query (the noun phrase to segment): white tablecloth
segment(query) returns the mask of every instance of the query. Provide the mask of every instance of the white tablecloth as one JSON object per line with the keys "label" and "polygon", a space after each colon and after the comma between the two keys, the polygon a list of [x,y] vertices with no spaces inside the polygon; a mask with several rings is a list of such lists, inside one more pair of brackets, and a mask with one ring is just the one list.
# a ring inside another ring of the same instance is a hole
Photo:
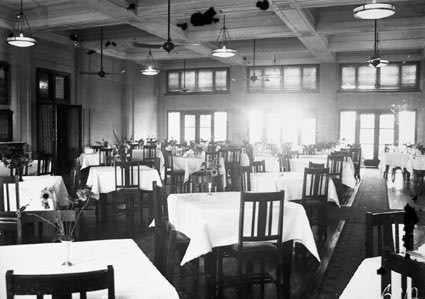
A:
{"label": "white tablecloth", "polygon": [[[66,254],[62,243],[51,243],[5,246],[0,246],[0,292],[0,298],[6,298],[6,289],[5,274],[7,270],[14,270],[14,274],[46,274],[79,272],[105,269],[107,265],[112,265],[114,269],[115,293],[115,298],[137,299],[141,298],[150,299],[178,299],[179,297],[175,289],[160,273],[132,239],[121,239],[119,240],[106,240],[79,242],[73,242],[70,252],[70,260],[74,265],[70,267],[61,266]],[[89,298],[107,298],[106,290],[87,293]],[[26,296],[15,296],[15,298],[29,298]]]}
{"label": "white tablecloth", "polygon": [[[230,245],[238,242],[238,230],[240,199],[240,192],[218,192],[211,195],[204,193],[174,194],[168,195],[168,209],[170,222],[174,224],[177,230],[181,232],[190,238],[190,242],[181,263],[182,265],[191,260],[209,252],[215,247]],[[283,241],[293,240],[301,243],[320,261],[313,235],[306,213],[302,205],[296,203],[285,201],[284,212]]]}
{"label": "white tablecloth", "polygon": [[[264,173],[259,173],[251,174],[251,190],[258,192],[273,192],[283,190],[285,191],[285,200],[296,200],[302,198],[302,193],[304,174],[302,173],[294,172],[272,173],[266,172]],[[340,206],[340,202],[336,190],[335,186],[332,180],[330,178],[328,186],[328,200],[336,203],[339,208]]]}
{"label": "white tablecloth", "polygon": [[[69,198],[68,192],[61,176],[23,176],[23,181],[19,183],[19,193],[20,203],[21,207],[27,204],[26,211],[45,210],[41,202],[41,191],[45,188],[51,189],[52,193],[52,198],[48,199],[50,210],[56,209],[58,203],[61,205],[67,205]],[[11,195],[13,199],[11,201],[11,210],[16,210],[16,202],[14,198],[15,191],[11,189]]]}
{"label": "white tablecloth", "polygon": [[[88,176],[86,186],[92,186],[92,192],[96,194],[104,193],[108,193],[115,190],[115,166],[102,166],[100,167],[91,167]],[[162,186],[161,180],[157,170],[143,165],[140,168],[140,190],[152,191],[152,182],[156,181],[158,186]],[[120,184],[120,177],[118,181]]]}
{"label": "white tablecloth", "polygon": [[83,169],[92,166],[98,166],[99,164],[99,153],[93,153],[89,154],[85,153],[82,153],[79,157],[80,169]]}
{"label": "white tablecloth", "polygon": [[413,172],[412,155],[407,153],[382,153],[379,158],[380,160],[379,167],[382,176],[385,171],[387,165],[391,168],[399,167],[403,169],[405,167],[407,171],[411,173]]}
{"label": "white tablecloth", "polygon": [[[304,173],[304,168],[308,168],[310,161],[314,163],[321,164],[325,164],[325,168],[327,161],[327,156],[318,155],[316,156],[301,156],[297,159],[290,159],[290,167],[291,171],[296,172]],[[356,184],[356,180],[354,176],[354,172],[355,172],[353,163],[350,157],[348,157],[346,162],[345,160],[343,164],[342,177],[342,184],[343,184],[351,188],[355,188]]]}
{"label": "white tablecloth", "polygon": [[412,169],[415,170],[425,170],[425,157],[424,155],[421,155],[417,156],[413,156],[411,157]]}

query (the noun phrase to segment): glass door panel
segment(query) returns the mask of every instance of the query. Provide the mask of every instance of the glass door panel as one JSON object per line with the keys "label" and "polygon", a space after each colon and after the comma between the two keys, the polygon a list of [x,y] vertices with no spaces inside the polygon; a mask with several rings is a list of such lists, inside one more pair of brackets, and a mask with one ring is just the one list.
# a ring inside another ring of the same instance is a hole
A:
{"label": "glass door panel", "polygon": [[375,125],[375,114],[360,114],[360,142],[362,150],[362,153],[365,159],[373,159],[374,157]]}
{"label": "glass door panel", "polygon": [[180,141],[180,112],[168,112],[168,140],[177,140],[179,143]]}
{"label": "glass door panel", "polygon": [[202,141],[211,141],[211,127],[212,119],[211,114],[206,114],[202,115],[201,113],[200,117],[199,134],[199,140]]}
{"label": "glass door panel", "polygon": [[392,114],[382,114],[380,115],[379,116],[379,150],[378,148],[379,153],[383,152],[386,144],[392,145],[394,142],[394,115]]}
{"label": "glass door panel", "polygon": [[184,136],[185,142],[195,141],[196,139],[196,115],[191,115],[188,114],[184,115]]}
{"label": "glass door panel", "polygon": [[412,144],[415,143],[416,121],[416,112],[414,111],[402,111],[400,112],[399,113],[399,145],[410,143]]}
{"label": "glass door panel", "polygon": [[226,141],[227,139],[227,112],[214,112],[214,141]]}
{"label": "glass door panel", "polygon": [[356,120],[356,112],[354,111],[344,111],[340,112],[340,131],[339,138],[340,140],[345,139],[347,144],[354,144],[355,142]]}

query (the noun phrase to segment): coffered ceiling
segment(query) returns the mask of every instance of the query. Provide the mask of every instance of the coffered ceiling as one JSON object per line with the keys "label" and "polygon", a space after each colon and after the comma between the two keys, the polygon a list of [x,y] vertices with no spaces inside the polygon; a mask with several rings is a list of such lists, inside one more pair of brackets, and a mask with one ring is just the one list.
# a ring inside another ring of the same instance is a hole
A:
{"label": "coffered ceiling", "polygon": [[[215,60],[234,65],[252,63],[253,49],[253,39],[256,39],[256,65],[272,64],[275,55],[278,64],[332,62],[363,62],[372,55],[374,42],[374,20],[360,20],[353,17],[353,7],[369,1],[359,0],[269,0],[270,7],[264,11],[256,7],[257,0],[171,0],[171,38],[175,44],[185,44],[176,48],[169,53],[162,49],[152,49],[153,58],[165,65],[172,61],[184,59]],[[161,44],[167,39],[167,0],[23,0],[24,12],[37,39],[53,41],[73,46],[74,42],[69,37],[77,33],[82,48],[100,50],[100,26],[104,26],[104,42],[109,41],[114,42],[116,46],[111,45],[104,49],[104,54],[134,61],[143,65],[149,49],[134,47],[133,42],[148,44]],[[425,45],[425,0],[390,0],[396,7],[395,15],[378,21],[379,43],[378,47],[382,55],[391,60],[403,61],[423,58]],[[224,59],[213,58],[210,51],[217,46],[217,37],[223,24],[223,15],[226,15],[226,25],[232,38],[228,45],[239,51],[235,57]],[[14,26],[16,14],[19,10],[19,0],[0,0],[0,26],[10,30]],[[202,13],[214,6],[219,22],[208,25],[195,27],[190,22],[191,15],[198,12]],[[187,30],[182,30],[177,24],[187,23]],[[134,3],[135,9],[128,9],[129,5]]]}

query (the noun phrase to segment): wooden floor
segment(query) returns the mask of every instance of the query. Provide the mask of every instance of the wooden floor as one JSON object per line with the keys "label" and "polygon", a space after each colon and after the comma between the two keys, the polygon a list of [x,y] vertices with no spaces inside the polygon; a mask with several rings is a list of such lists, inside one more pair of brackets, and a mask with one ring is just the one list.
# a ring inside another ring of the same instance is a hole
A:
{"label": "wooden floor", "polygon": [[[292,263],[291,284],[291,298],[313,298],[317,291],[325,282],[324,280],[331,276],[326,272],[335,248],[345,224],[345,213],[349,213],[347,207],[338,208],[332,205],[329,210],[329,215],[328,238],[326,242],[318,244],[319,255],[321,256],[321,263],[318,263],[303,246],[299,244],[295,245]],[[134,226],[129,230],[124,216],[117,219],[115,224],[109,215],[97,223],[94,211],[84,211],[80,223],[79,240],[111,239],[130,238],[134,239],[139,246],[148,257],[153,261],[154,241],[153,235],[154,229],[149,227],[149,209],[147,204],[143,209],[145,222],[141,224],[139,215],[136,216]],[[415,194],[419,196],[418,205],[425,202],[424,190],[416,188],[410,184],[404,184],[397,175],[393,184],[389,179],[388,186],[388,195],[390,199],[393,198],[394,204],[402,205],[400,197],[403,199],[403,203],[410,202]],[[180,279],[175,282],[176,287],[180,294],[181,298],[210,298],[209,294],[205,294],[203,280],[196,281],[192,279]],[[266,286],[265,298],[276,298],[274,285]],[[232,289],[225,290],[225,298],[237,298],[236,291]],[[229,273],[235,270],[235,263],[228,262],[225,266],[225,272]],[[254,287],[251,292],[249,298],[260,298],[259,288]],[[141,213],[139,208],[137,213]],[[47,242],[51,240],[46,239]]]}

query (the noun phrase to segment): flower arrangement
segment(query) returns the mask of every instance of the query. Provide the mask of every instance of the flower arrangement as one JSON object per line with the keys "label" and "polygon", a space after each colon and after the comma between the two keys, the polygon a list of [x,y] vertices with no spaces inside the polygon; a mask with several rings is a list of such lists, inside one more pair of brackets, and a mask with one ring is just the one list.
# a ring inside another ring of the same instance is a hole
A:
{"label": "flower arrangement", "polygon": [[44,209],[50,209],[50,206],[49,199],[53,202],[55,202],[54,197],[54,191],[52,187],[45,187],[45,188],[41,190],[41,203]]}
{"label": "flower arrangement", "polygon": [[[56,217],[52,220],[47,219],[35,213],[28,213],[28,214],[39,218],[54,228],[56,232],[53,242],[58,241],[72,241],[73,239],[74,233],[81,215],[83,211],[88,205],[91,199],[97,200],[99,199],[98,195],[97,195],[92,192],[90,187],[86,186],[76,191],[76,198],[69,200],[68,210],[74,210],[77,206],[79,209],[75,222],[66,222],[62,219],[62,215],[60,210],[54,210]],[[46,201],[48,206],[48,199],[53,197],[53,191],[47,187],[42,190],[42,204]],[[18,216],[23,211],[24,211],[27,205],[17,211]]]}
{"label": "flower arrangement", "polygon": [[32,161],[28,156],[24,155],[24,153],[14,151],[11,147],[8,150],[3,153],[3,157],[2,161],[6,167],[10,168],[11,169],[19,168],[23,168],[31,164],[33,162]]}

